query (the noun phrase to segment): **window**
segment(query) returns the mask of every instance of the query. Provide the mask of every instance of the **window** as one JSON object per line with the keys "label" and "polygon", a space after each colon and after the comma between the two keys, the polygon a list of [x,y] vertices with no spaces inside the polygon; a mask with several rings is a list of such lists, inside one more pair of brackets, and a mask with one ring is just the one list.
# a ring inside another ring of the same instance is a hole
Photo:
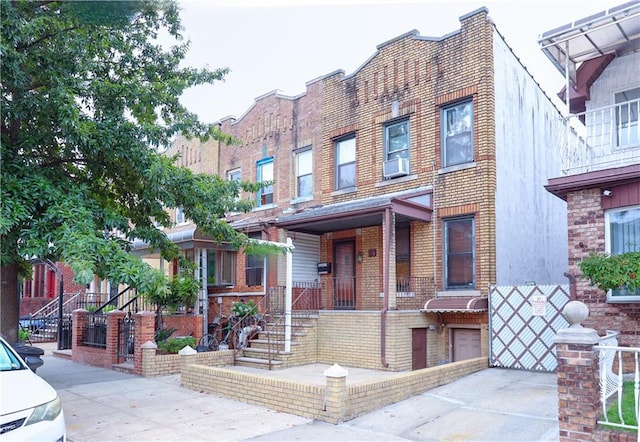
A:
{"label": "window", "polygon": [[615,112],[616,128],[615,132],[616,136],[616,146],[621,147],[633,146],[639,144],[639,133],[638,116],[640,104],[640,88],[636,88],[631,90],[626,91],[615,94]]}
{"label": "window", "polygon": [[475,279],[474,270],[475,266],[474,251],[475,246],[474,218],[459,218],[459,219],[444,220],[445,246],[445,289],[456,289],[475,288]]}
{"label": "window", "polygon": [[[273,173],[273,158],[268,158],[258,162],[257,167],[257,176],[259,182],[264,182],[273,181],[274,174]],[[264,187],[259,191],[258,198],[258,206],[273,204],[273,184]]]}
{"label": "window", "polygon": [[467,101],[442,109],[442,131],[443,135],[442,144],[443,167],[447,167],[473,161],[473,108],[472,101]]}
{"label": "window", "polygon": [[230,181],[241,181],[241,170],[239,169],[235,169],[227,172],[227,179]]}
{"label": "window", "polygon": [[235,275],[236,251],[223,250],[207,249],[207,286],[229,286],[234,285]]}
{"label": "window", "polygon": [[395,123],[385,126],[385,161],[394,160],[392,159],[401,158],[407,160],[409,159],[409,120]]}
{"label": "window", "polygon": [[356,163],[355,165],[356,155],[356,142],[355,137],[352,137],[340,140],[335,143],[336,155],[336,189],[343,189],[355,187]]}
{"label": "window", "polygon": [[299,198],[311,197],[313,189],[312,162],[312,151],[310,147],[304,150],[297,152],[295,156],[296,162],[296,197]]}
{"label": "window", "polygon": [[[605,212],[605,237],[607,253],[614,255],[630,252],[640,251],[640,206],[610,210]],[[610,291],[607,296],[609,301],[640,301],[640,290],[637,289],[633,290],[621,288]]]}
{"label": "window", "polygon": [[182,207],[177,207],[175,210],[175,220],[176,224],[185,223],[186,221],[185,215]]}
{"label": "window", "polygon": [[[246,285],[249,287],[263,285],[265,261],[265,257],[257,255],[246,255],[245,273],[246,281]],[[248,234],[250,239],[262,239],[262,236],[260,232]]]}

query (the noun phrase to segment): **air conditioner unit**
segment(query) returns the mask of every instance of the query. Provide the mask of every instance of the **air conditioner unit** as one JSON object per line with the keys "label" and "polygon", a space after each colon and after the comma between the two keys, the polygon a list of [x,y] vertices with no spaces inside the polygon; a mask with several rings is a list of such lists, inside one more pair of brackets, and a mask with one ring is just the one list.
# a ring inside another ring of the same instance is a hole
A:
{"label": "air conditioner unit", "polygon": [[385,178],[393,178],[407,175],[409,173],[408,166],[408,160],[404,158],[396,158],[389,161],[384,162],[383,167],[383,174]]}

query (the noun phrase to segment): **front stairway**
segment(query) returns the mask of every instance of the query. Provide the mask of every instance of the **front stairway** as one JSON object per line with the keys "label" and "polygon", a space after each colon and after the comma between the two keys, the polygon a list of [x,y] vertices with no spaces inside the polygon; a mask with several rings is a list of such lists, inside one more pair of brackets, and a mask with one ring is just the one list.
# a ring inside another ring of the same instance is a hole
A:
{"label": "front stairway", "polygon": [[[284,328],[281,321],[271,322],[254,338],[249,340],[247,348],[241,350],[236,358],[236,365],[264,369],[281,369],[307,362],[306,357],[311,353],[315,356],[314,348],[315,343],[317,315],[303,318],[294,318],[291,337],[291,351],[287,352],[284,349],[285,345],[284,338]],[[271,351],[271,361],[269,361],[269,347]]]}

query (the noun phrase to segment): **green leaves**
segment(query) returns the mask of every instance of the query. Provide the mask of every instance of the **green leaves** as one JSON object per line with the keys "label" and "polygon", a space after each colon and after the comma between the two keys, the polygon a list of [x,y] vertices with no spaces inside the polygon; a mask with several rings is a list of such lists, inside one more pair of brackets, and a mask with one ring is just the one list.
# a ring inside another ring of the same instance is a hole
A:
{"label": "green leaves", "polygon": [[626,287],[630,289],[640,289],[640,252],[629,252],[611,256],[599,253],[592,253],[578,264],[584,276],[589,278],[591,284],[605,291],[622,287]]}

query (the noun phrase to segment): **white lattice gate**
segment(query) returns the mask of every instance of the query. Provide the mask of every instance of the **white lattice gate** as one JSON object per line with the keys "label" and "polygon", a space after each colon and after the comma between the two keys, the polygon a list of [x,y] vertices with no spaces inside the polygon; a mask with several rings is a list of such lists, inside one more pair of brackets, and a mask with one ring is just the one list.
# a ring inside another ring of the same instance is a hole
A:
{"label": "white lattice gate", "polygon": [[553,339],[559,330],[567,327],[568,323],[561,314],[562,308],[570,300],[569,285],[553,285],[537,286],[494,286],[489,291],[490,366],[552,372],[556,370],[557,360],[554,348]]}

